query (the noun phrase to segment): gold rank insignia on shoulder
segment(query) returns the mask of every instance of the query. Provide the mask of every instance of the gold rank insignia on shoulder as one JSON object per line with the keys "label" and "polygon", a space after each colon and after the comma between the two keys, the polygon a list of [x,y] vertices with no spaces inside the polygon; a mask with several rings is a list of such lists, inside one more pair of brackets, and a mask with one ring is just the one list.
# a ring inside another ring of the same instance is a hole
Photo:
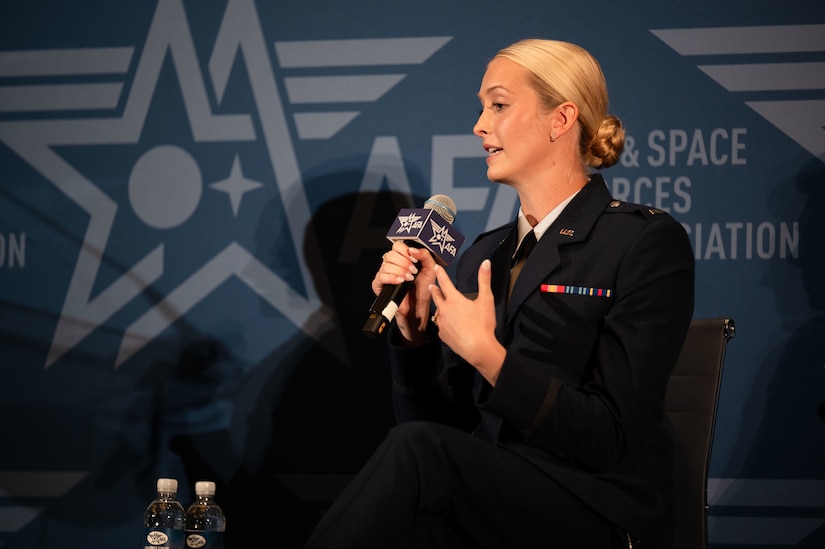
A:
{"label": "gold rank insignia on shoulder", "polygon": [[559,232],[560,235],[565,236],[571,237],[575,234],[573,229],[566,228],[562,228]]}
{"label": "gold rank insignia on shoulder", "polygon": [[654,215],[664,213],[664,211],[662,210],[657,209],[653,208],[649,208],[648,210],[651,215]]}

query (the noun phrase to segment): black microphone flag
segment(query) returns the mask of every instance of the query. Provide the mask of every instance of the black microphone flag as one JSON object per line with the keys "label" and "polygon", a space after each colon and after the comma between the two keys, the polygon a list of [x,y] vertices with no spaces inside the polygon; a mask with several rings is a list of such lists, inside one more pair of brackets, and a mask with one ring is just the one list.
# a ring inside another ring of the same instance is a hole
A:
{"label": "black microphone flag", "polygon": [[[456,258],[459,250],[464,243],[465,237],[450,224],[455,220],[456,208],[452,199],[444,195],[435,195],[426,201],[423,208],[406,208],[399,211],[387,234],[387,239],[391,241],[401,240],[411,246],[428,249],[439,264],[445,267],[450,265]],[[397,285],[385,285],[370,308],[369,316],[362,331],[368,337],[377,338],[391,322],[412,282],[404,282]]]}

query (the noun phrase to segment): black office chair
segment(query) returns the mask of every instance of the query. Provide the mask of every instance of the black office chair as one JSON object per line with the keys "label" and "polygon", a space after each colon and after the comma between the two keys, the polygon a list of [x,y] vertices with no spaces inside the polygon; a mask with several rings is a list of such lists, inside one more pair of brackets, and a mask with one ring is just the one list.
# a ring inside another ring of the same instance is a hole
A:
{"label": "black office chair", "polygon": [[673,439],[675,448],[674,477],[674,530],[673,549],[703,549],[707,547],[707,479],[721,376],[727,342],[736,335],[733,318],[693,319],[679,358],[670,378],[666,394],[665,412],[666,416],[665,423]]}

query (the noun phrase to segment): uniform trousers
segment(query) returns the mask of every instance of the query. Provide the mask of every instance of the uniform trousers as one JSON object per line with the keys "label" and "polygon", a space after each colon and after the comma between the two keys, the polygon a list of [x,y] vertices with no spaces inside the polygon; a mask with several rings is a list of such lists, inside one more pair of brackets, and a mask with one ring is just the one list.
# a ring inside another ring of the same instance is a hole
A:
{"label": "uniform trousers", "polygon": [[427,422],[408,422],[394,427],[370,459],[322,517],[306,545],[306,549],[435,548],[444,549],[469,548],[607,548],[626,547],[619,529],[594,512],[571,493],[524,458],[505,448],[444,425]]}

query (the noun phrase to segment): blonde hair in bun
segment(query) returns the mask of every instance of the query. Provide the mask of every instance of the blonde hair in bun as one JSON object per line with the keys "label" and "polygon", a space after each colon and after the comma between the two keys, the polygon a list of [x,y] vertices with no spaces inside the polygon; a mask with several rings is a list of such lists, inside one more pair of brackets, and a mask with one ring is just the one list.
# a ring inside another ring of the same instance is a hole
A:
{"label": "blonde hair in bun", "polygon": [[527,39],[515,43],[499,51],[496,57],[506,58],[528,69],[533,74],[529,82],[536,92],[543,107],[549,111],[566,101],[573,102],[579,108],[580,148],[581,161],[584,165],[595,168],[607,168],[617,163],[624,146],[625,133],[620,120],[616,116],[607,114],[608,98],[606,83],[600,66],[594,57],[584,49],[574,44],[555,40]]}

